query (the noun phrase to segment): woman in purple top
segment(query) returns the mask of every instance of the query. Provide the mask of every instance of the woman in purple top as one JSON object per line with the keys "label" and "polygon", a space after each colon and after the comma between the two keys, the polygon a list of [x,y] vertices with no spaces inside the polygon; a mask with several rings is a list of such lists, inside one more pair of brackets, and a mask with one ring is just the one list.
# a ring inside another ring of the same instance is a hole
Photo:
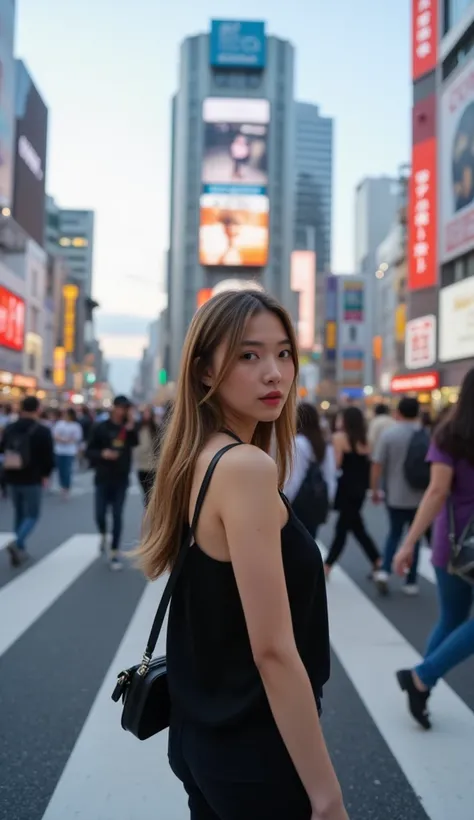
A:
{"label": "woman in purple top", "polygon": [[408,696],[410,712],[424,729],[431,728],[427,705],[432,688],[447,672],[474,653],[474,620],[470,616],[474,595],[474,587],[460,577],[449,572],[450,554],[449,529],[447,500],[451,495],[454,511],[456,536],[459,537],[474,516],[474,368],[467,373],[462,386],[457,404],[436,430],[427,458],[432,464],[430,483],[406,538],[395,558],[395,570],[401,575],[405,574],[412,561],[416,542],[434,521],[432,541],[432,559],[436,574],[440,611],[439,619],[429,639],[424,661],[413,670],[402,670],[397,673],[399,684]]}

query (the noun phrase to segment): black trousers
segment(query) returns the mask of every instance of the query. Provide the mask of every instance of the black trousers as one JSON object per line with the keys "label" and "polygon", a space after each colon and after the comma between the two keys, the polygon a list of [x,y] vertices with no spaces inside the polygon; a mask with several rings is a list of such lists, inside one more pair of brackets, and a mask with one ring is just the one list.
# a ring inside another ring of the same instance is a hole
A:
{"label": "black trousers", "polygon": [[101,535],[107,534],[107,510],[110,508],[112,512],[112,542],[111,547],[112,551],[118,550],[119,546],[122,529],[123,512],[128,488],[128,484],[124,482],[115,484],[98,484],[95,488],[95,514],[97,526]]}
{"label": "black trousers", "polygon": [[380,554],[373,540],[367,531],[361,513],[360,507],[356,506],[344,506],[339,512],[339,517],[336,524],[335,533],[326,561],[326,565],[331,566],[339,559],[344,549],[348,534],[352,532],[354,536],[359,543],[372,565],[375,565],[380,558]]}
{"label": "black trousers", "polygon": [[139,470],[138,475],[139,480],[143,493],[145,506],[147,506],[152,489],[154,484],[155,476],[155,471],[145,471]]}
{"label": "black trousers", "polygon": [[191,820],[310,820],[312,812],[309,800],[276,727],[249,727],[233,730],[204,730],[185,723],[172,722],[169,743],[169,759],[172,770],[182,782],[187,793]]}

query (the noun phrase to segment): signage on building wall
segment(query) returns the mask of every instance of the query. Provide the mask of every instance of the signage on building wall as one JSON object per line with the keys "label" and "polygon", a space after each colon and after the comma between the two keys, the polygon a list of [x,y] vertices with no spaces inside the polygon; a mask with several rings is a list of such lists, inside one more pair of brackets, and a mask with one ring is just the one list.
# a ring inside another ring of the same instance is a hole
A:
{"label": "signage on building wall", "polygon": [[15,63],[13,53],[14,47],[15,3],[10,0],[1,0],[0,5],[0,140],[0,207],[11,207],[13,189],[14,145],[14,105],[15,83]]}
{"label": "signage on building wall", "polygon": [[60,387],[64,386],[66,379],[66,352],[64,347],[59,346],[54,349],[53,358],[53,381],[55,386]]}
{"label": "signage on building wall", "polygon": [[441,222],[440,227],[441,239],[440,243],[441,261],[445,262],[465,253],[474,247],[474,61],[472,57],[465,67],[445,89],[441,97],[440,136],[440,144]]}
{"label": "signage on building wall", "polygon": [[412,158],[412,174],[410,180],[408,227],[408,252],[409,256],[408,273],[408,290],[416,290],[434,286],[437,282],[436,223],[436,202],[437,198],[436,173],[437,164],[436,147],[436,139],[432,138],[423,142],[413,145]]}
{"label": "signage on building wall", "polygon": [[298,317],[298,346],[300,351],[312,351],[315,341],[315,332],[316,310],[315,300],[316,288],[315,280],[316,274],[316,255],[314,251],[297,250],[291,253],[291,289],[299,294]]}
{"label": "signage on building wall", "polygon": [[440,290],[439,295],[439,359],[443,362],[447,362],[474,357],[474,278],[470,277]]}
{"label": "signage on building wall", "polygon": [[266,50],[265,23],[260,21],[213,20],[211,24],[210,43],[210,65],[217,68],[238,68],[261,69],[265,67]]}
{"label": "signage on building wall", "polygon": [[76,304],[79,293],[79,288],[75,285],[67,284],[63,286],[64,314],[64,347],[67,354],[72,354],[75,349],[76,319]]}
{"label": "signage on building wall", "polygon": [[24,300],[10,291],[6,288],[0,285],[0,346],[19,352],[23,350],[24,344],[25,320],[25,304]]}
{"label": "signage on building wall", "polygon": [[409,321],[406,326],[405,345],[405,364],[408,369],[414,369],[430,367],[436,362],[436,317],[432,314]]}
{"label": "signage on building wall", "polygon": [[425,74],[435,69],[437,61],[438,29],[438,0],[412,0],[412,77],[414,81]]}
{"label": "signage on building wall", "polygon": [[390,389],[392,393],[422,392],[434,390],[439,388],[440,382],[439,373],[436,371],[430,371],[425,373],[413,375],[395,377],[391,380]]}
{"label": "signage on building wall", "polygon": [[343,310],[342,317],[344,322],[364,322],[364,283],[359,280],[350,281],[346,279],[343,283]]}

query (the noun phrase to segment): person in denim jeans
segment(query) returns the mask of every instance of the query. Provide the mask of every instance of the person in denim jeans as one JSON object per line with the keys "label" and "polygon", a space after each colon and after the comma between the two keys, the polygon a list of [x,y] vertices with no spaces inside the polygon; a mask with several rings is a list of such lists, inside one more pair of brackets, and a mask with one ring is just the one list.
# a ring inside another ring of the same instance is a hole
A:
{"label": "person in denim jeans", "polygon": [[12,566],[17,567],[27,560],[26,541],[36,525],[40,515],[43,486],[47,481],[54,467],[53,441],[49,429],[38,422],[39,402],[35,397],[29,396],[23,400],[20,418],[5,429],[1,447],[4,455],[5,477],[14,508],[14,525],[15,539],[7,547]]}
{"label": "person in denim jeans", "polygon": [[474,368],[469,371],[464,380],[457,405],[436,430],[427,458],[431,463],[431,481],[404,542],[395,558],[394,568],[402,576],[413,562],[416,541],[433,521],[432,548],[432,561],[435,569],[440,610],[439,619],[429,639],[424,659],[415,669],[398,671],[397,676],[400,687],[407,693],[410,712],[420,725],[427,729],[431,728],[427,704],[432,689],[445,674],[474,653],[474,620],[470,615],[474,597],[474,587],[457,575],[450,573],[450,555],[448,499],[453,503],[455,534],[458,539],[469,525],[474,529]]}

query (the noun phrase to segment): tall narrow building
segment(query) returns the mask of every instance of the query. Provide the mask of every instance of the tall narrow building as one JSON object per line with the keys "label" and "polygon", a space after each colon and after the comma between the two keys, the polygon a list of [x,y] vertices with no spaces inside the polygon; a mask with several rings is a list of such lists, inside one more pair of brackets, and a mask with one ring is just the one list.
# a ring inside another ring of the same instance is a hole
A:
{"label": "tall narrow building", "polygon": [[290,284],[290,262],[293,245],[294,161],[293,75],[294,71],[294,49],[290,43],[266,34],[264,22],[218,20],[211,22],[211,31],[187,38],[181,45],[178,88],[173,101],[172,122],[172,160],[170,192],[170,233],[168,263],[168,297],[165,366],[170,378],[176,378],[184,337],[194,312],[226,280],[244,282],[252,279],[279,298],[293,313],[297,303]]}
{"label": "tall narrow building", "polygon": [[295,216],[294,247],[298,250],[315,250],[317,269],[320,272],[329,272],[331,263],[332,227],[333,157],[333,119],[321,115],[317,105],[304,102],[295,102],[295,113],[296,148],[295,157]]}

